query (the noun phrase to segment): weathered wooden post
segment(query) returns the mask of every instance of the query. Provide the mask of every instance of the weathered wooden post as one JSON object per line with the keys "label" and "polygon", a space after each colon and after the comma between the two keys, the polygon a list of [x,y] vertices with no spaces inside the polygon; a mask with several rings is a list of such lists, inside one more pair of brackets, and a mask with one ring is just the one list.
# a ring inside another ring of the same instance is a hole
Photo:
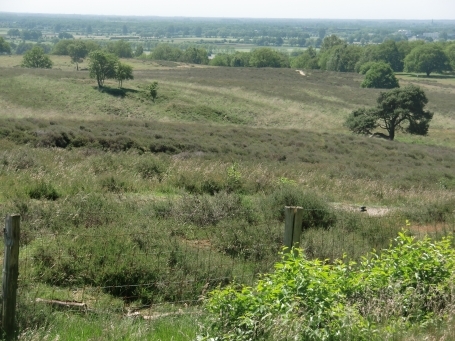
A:
{"label": "weathered wooden post", "polygon": [[285,225],[284,240],[284,244],[287,248],[286,251],[288,252],[294,247],[299,247],[302,231],[303,211],[303,207],[285,206]]}
{"label": "weathered wooden post", "polygon": [[20,215],[8,215],[5,220],[4,238],[5,242],[2,290],[3,288],[2,315],[2,328],[7,340],[10,340],[14,338],[15,330],[15,320],[16,300],[18,273],[19,247],[20,231]]}

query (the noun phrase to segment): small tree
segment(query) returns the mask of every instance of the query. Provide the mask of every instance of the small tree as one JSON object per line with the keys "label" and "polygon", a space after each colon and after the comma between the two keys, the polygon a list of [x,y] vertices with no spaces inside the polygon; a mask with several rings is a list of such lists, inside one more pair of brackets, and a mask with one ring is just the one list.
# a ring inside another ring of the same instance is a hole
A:
{"label": "small tree", "polygon": [[76,64],[77,72],[78,70],[78,63],[82,62],[84,57],[86,57],[88,53],[88,49],[83,41],[79,41],[75,43],[67,46],[68,53],[71,58],[71,62]]}
{"label": "small tree", "polygon": [[98,50],[94,50],[89,55],[89,69],[91,78],[96,78],[97,82],[99,88],[103,87],[105,79],[116,78],[116,67],[118,63],[118,58],[114,55]]}
{"label": "small tree", "polygon": [[154,81],[151,85],[150,83],[148,90],[149,88],[150,95],[152,98],[152,99],[154,103],[157,96],[158,82]]}
{"label": "small tree", "polygon": [[123,80],[130,80],[134,79],[132,66],[119,62],[117,64],[116,70],[116,74],[115,78],[118,80],[119,84],[119,89],[120,87],[121,89]]}
{"label": "small tree", "polygon": [[36,46],[32,48],[32,49],[25,53],[21,66],[23,67],[30,68],[52,68],[53,63],[52,62],[49,57],[50,56],[45,55],[43,49],[40,47]]}
{"label": "small tree", "polygon": [[[382,62],[378,62],[376,63],[367,63],[364,68],[362,65],[361,71],[365,73],[365,78],[361,84],[361,87],[366,88],[377,88],[390,89],[399,87],[399,83],[397,78],[396,78],[392,69],[389,64]],[[364,71],[368,65],[368,68],[366,72]]]}
{"label": "small tree", "polygon": [[433,113],[424,110],[424,106],[429,102],[423,90],[416,86],[412,85],[403,88],[397,88],[381,93],[377,100],[377,107],[369,109],[364,108],[353,111],[348,117],[344,125],[353,132],[359,134],[371,134],[374,129],[379,128],[387,130],[389,140],[394,140],[396,131],[425,136],[428,132],[429,127],[429,123],[433,117]]}

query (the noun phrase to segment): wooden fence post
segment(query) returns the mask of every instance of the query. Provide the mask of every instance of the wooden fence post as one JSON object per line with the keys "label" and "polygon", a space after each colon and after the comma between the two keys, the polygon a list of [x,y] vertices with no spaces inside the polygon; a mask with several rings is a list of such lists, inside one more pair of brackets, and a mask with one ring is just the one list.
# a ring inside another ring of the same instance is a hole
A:
{"label": "wooden fence post", "polygon": [[2,315],[2,328],[7,340],[10,340],[14,338],[15,330],[15,320],[16,300],[18,273],[19,243],[20,235],[20,215],[8,215],[5,220],[4,238],[5,242],[2,290],[3,288]]}
{"label": "wooden fence post", "polygon": [[303,208],[301,207],[285,206],[285,225],[284,240],[284,244],[287,248],[286,251],[289,252],[292,247],[299,247],[302,231],[303,212]]}

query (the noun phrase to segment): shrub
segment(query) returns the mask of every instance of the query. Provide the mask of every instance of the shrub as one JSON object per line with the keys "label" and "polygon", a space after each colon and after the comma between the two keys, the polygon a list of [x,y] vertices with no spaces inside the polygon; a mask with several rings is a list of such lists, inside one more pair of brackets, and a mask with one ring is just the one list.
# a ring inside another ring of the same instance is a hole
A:
{"label": "shrub", "polygon": [[261,223],[253,225],[244,220],[235,219],[227,221],[221,221],[217,227],[214,238],[214,245],[222,252],[233,257],[240,257],[246,260],[251,260],[258,264],[257,262],[271,259],[275,260],[276,256],[282,245],[282,224]]}
{"label": "shrub", "polygon": [[101,186],[105,189],[110,192],[117,193],[123,192],[127,190],[127,186],[125,182],[118,179],[112,176],[104,177],[101,181]]}
{"label": "shrub", "polygon": [[60,196],[59,194],[53,186],[52,184],[42,181],[41,181],[36,184],[30,188],[29,188],[27,192],[30,198],[33,199],[38,199],[38,200],[42,199],[53,200],[57,200]]}
{"label": "shrub", "polygon": [[240,219],[248,217],[249,211],[244,206],[241,197],[235,194],[231,194],[224,192],[216,193],[212,196],[208,195],[189,195],[185,196],[175,205],[173,215],[179,220],[185,222],[189,222],[198,226],[216,225],[221,221],[227,219]]}
{"label": "shrub", "polygon": [[263,200],[262,206],[265,212],[265,216],[282,221],[284,221],[284,206],[300,206],[304,208],[303,221],[303,228],[318,227],[322,227],[326,228],[334,224],[336,220],[334,213],[330,210],[326,202],[313,193],[303,190],[292,184],[280,184],[268,197]]}
{"label": "shrub", "polygon": [[374,251],[369,254],[358,264],[339,260],[330,265],[326,261],[306,259],[300,250],[282,255],[282,260],[275,265],[275,271],[263,277],[252,287],[232,285],[211,292],[204,306],[209,314],[199,340],[331,340],[379,340],[410,328],[426,328],[428,324],[438,320],[437,315],[444,316],[452,307],[453,274],[455,270],[455,250],[451,248],[451,238],[435,242],[429,239],[417,240],[401,232],[387,250],[383,250],[380,254]]}
{"label": "shrub", "polygon": [[154,157],[144,156],[137,165],[137,170],[141,176],[145,179],[150,179],[157,178],[161,183],[168,169],[168,164],[162,160]]}
{"label": "shrub", "polygon": [[36,46],[32,48],[32,49],[25,53],[21,66],[23,67],[30,68],[48,68],[48,69],[52,68],[53,63],[49,57],[49,56],[45,55],[44,52],[43,48],[39,47],[40,46]]}

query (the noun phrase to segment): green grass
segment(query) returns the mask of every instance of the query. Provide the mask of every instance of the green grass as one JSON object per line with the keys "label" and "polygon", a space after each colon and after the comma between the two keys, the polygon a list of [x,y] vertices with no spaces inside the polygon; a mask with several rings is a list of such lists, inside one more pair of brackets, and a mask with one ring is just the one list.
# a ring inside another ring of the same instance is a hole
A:
{"label": "green grass", "polygon": [[180,341],[190,341],[196,338],[198,327],[193,313],[181,315],[177,314],[174,316],[159,317],[151,321],[143,320],[138,317],[120,318],[116,316],[83,316],[56,312],[51,315],[50,322],[51,326],[48,328],[25,330],[19,335],[18,340],[43,340],[45,339],[70,341],[89,340],[120,340],[135,341],[144,340],[163,341],[167,340]]}

